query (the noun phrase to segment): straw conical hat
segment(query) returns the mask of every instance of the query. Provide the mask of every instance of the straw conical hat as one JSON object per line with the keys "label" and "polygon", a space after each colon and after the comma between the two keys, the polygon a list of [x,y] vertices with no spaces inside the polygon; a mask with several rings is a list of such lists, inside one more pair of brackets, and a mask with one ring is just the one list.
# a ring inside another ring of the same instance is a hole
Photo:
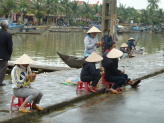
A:
{"label": "straw conical hat", "polygon": [[129,46],[125,43],[124,43],[120,46],[123,47],[127,47]]}
{"label": "straw conical hat", "polygon": [[109,58],[118,58],[122,56],[123,54],[123,52],[114,48],[107,54],[108,59]]}
{"label": "straw conical hat", "polygon": [[129,40],[129,41],[132,40],[130,41],[135,41],[135,39],[131,37]]}
{"label": "straw conical hat", "polygon": [[99,29],[94,26],[86,33],[101,33],[101,31]]}
{"label": "straw conical hat", "polygon": [[28,55],[24,54],[13,63],[15,64],[34,64],[35,62],[35,61],[31,59]]}
{"label": "straw conical hat", "polygon": [[85,61],[90,62],[98,62],[104,59],[103,58],[103,57],[94,52],[92,52],[92,54],[87,57]]}

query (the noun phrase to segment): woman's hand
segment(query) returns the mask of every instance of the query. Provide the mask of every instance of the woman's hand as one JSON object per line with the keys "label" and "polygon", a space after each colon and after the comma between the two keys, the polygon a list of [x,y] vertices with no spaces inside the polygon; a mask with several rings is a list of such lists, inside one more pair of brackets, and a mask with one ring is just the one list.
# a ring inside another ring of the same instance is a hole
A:
{"label": "woman's hand", "polygon": [[102,71],[106,70],[102,67],[100,68],[98,69],[101,69]]}
{"label": "woman's hand", "polygon": [[28,81],[30,79],[34,80],[36,76],[36,74],[30,74],[26,77]]}
{"label": "woman's hand", "polygon": [[121,74],[124,74],[125,72],[126,71],[121,71]]}
{"label": "woman's hand", "polygon": [[96,42],[95,45],[99,46],[101,44],[98,42]]}

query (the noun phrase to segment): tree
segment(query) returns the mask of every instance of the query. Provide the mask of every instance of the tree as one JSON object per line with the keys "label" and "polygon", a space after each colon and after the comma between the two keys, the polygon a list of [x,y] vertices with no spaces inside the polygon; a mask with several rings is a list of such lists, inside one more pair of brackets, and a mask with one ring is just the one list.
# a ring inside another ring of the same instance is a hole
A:
{"label": "tree", "polygon": [[8,17],[8,16],[12,14],[11,12],[12,10],[16,10],[17,9],[17,5],[16,0],[2,0],[1,4],[0,5],[0,9],[1,13],[3,13],[4,14],[7,19]]}
{"label": "tree", "polygon": [[79,8],[78,5],[78,1],[74,0],[76,1],[74,1],[71,3],[71,7],[73,14],[73,15],[75,19],[76,22],[77,14],[80,14],[80,12],[78,8]]}
{"label": "tree", "polygon": [[70,0],[61,0],[61,5],[65,8],[64,11],[66,14],[67,19],[68,17],[68,26],[69,24],[69,20],[71,12],[72,14],[71,3],[68,1]]}
{"label": "tree", "polygon": [[[35,15],[37,19],[37,25],[39,21],[40,22],[40,18],[42,18],[42,15],[41,17],[42,14],[39,14],[42,12],[43,8],[43,1],[39,0],[32,0],[33,4],[32,2],[31,7],[32,10],[31,10]],[[38,19],[39,17],[39,20]]]}
{"label": "tree", "polygon": [[93,13],[93,7],[90,6],[88,2],[86,3],[87,2],[83,2],[83,4],[81,10],[83,17],[87,18],[86,19],[87,22],[87,19],[92,17]]}
{"label": "tree", "polygon": [[23,12],[24,16],[23,20],[24,22],[25,15],[28,9],[29,5],[26,0],[20,0],[18,6],[17,12]]}
{"label": "tree", "polygon": [[158,3],[161,1],[159,0],[147,0],[148,4],[147,8],[152,8],[154,10],[159,8]]}
{"label": "tree", "polygon": [[43,8],[45,8],[45,11],[47,15],[47,26],[49,22],[49,14],[50,14],[54,15],[59,9],[63,9],[63,6],[62,8],[61,4],[58,3],[58,0],[43,0],[44,3]]}

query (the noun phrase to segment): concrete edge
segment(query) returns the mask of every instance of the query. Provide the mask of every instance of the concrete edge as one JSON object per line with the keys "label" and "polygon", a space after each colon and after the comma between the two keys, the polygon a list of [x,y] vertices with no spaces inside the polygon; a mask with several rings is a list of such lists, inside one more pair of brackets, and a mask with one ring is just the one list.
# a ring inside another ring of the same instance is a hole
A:
{"label": "concrete edge", "polygon": [[[71,104],[91,97],[101,94],[105,92],[105,88],[102,88],[95,93],[91,93],[80,96],[70,100],[55,104],[54,105],[48,106],[46,108],[45,107],[43,111],[39,111],[35,110],[30,113],[26,114],[28,113],[24,114],[20,114],[20,116],[12,116],[14,117],[8,116],[11,117],[9,120],[7,116],[5,120],[0,122],[1,123],[20,123],[25,122],[39,116],[39,115],[43,115],[55,110]],[[164,69],[161,70],[147,75],[146,75],[136,79],[139,79],[143,80],[157,75],[158,75],[162,73],[164,73]],[[10,113],[9,115],[11,115]]]}

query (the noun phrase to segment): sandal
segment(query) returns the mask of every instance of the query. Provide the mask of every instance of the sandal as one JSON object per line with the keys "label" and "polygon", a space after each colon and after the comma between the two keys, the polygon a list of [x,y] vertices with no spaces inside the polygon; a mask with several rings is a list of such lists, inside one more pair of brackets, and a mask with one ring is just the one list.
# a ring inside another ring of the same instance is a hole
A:
{"label": "sandal", "polygon": [[96,93],[96,90],[92,89],[92,91],[88,86],[88,90],[94,93]]}
{"label": "sandal", "polygon": [[42,111],[44,109],[42,107],[36,106],[37,107],[32,107],[32,109],[36,109]]}
{"label": "sandal", "polygon": [[132,88],[136,87],[141,81],[140,79],[136,81],[132,86]]}
{"label": "sandal", "polygon": [[98,89],[94,87],[93,90],[98,91]]}
{"label": "sandal", "polygon": [[19,112],[28,113],[32,112],[31,111],[26,109],[19,109]]}

